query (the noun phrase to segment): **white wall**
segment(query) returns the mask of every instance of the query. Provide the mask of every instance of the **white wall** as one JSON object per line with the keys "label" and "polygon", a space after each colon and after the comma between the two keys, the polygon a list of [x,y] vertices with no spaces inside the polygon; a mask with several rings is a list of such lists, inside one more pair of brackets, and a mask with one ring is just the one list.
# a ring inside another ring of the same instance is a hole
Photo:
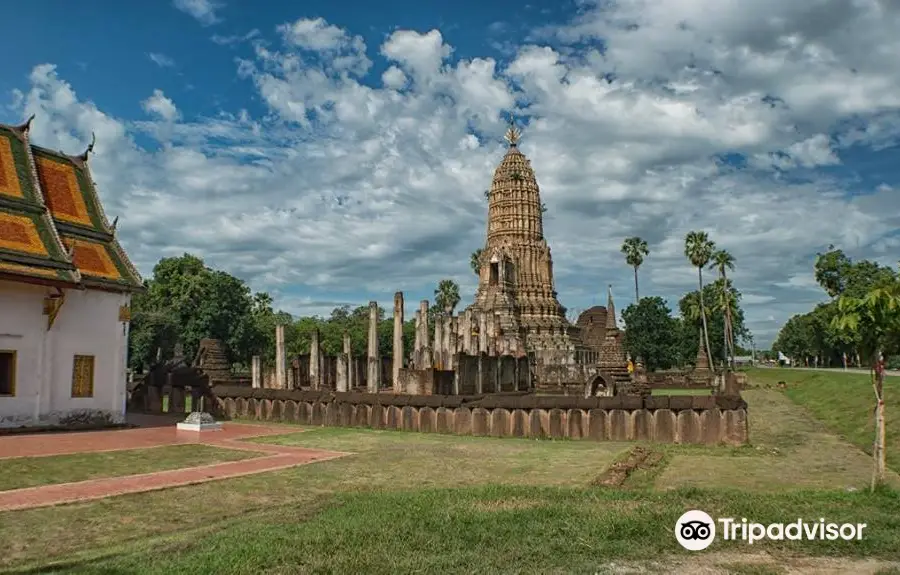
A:
{"label": "white wall", "polygon": [[[49,288],[0,281],[0,348],[17,350],[16,396],[10,397],[0,396],[0,427],[58,424],[72,417],[104,417],[114,422],[123,422],[126,396],[127,326],[118,320],[119,307],[130,302],[130,296],[93,290],[66,290],[66,298],[51,330],[47,331],[47,316],[43,316],[43,299]],[[74,355],[95,355],[93,398],[71,398],[71,389]]]}

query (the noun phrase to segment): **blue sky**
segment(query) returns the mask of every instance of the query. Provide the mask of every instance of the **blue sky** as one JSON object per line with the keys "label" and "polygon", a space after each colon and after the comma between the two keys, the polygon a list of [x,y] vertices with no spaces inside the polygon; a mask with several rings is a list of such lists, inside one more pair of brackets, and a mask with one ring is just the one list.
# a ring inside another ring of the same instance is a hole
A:
{"label": "blue sky", "polygon": [[467,255],[484,243],[484,191],[503,152],[501,138],[507,116],[513,113],[524,127],[523,150],[532,160],[548,211],[544,228],[554,256],[557,291],[573,313],[605,300],[605,285],[612,283],[621,309],[633,299],[631,272],[622,261],[618,245],[630,234],[647,238],[652,254],[641,271],[642,294],[662,295],[674,305],[696,279],[681,253],[684,233],[702,228],[737,257],[736,279],[756,341],[765,346],[791,314],[805,311],[824,296],[811,280],[814,255],[833,242],[855,256],[895,264],[899,238],[900,44],[900,9],[879,0],[733,3],[710,0],[491,3],[349,2],[252,2],[193,0],[142,2],[91,1],[73,10],[70,3],[46,0],[16,5],[8,14],[0,50],[22,56],[6,60],[0,71],[0,121],[14,123],[36,113],[32,138],[36,143],[80,153],[94,131],[99,139],[91,165],[110,217],[119,215],[121,240],[145,276],[159,258],[189,251],[273,294],[281,306],[297,314],[326,313],[337,304],[389,303],[394,290],[404,289],[409,303],[428,296],[439,279],[459,280],[467,304],[475,287]]}

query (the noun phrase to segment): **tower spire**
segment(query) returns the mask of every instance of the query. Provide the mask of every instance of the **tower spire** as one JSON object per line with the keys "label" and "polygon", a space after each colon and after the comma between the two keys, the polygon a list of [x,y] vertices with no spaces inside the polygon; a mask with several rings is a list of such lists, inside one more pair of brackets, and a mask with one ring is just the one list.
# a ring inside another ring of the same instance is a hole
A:
{"label": "tower spire", "polygon": [[617,329],[616,313],[615,310],[612,292],[612,286],[610,283],[608,286],[608,300],[607,304],[606,327],[607,330],[613,330]]}

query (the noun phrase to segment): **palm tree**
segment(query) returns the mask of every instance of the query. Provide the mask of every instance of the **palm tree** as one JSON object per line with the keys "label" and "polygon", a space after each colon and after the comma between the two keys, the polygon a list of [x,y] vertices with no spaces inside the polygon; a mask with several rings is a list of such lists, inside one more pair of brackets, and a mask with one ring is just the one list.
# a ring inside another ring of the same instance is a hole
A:
{"label": "palm tree", "polygon": [[698,268],[699,292],[701,313],[705,343],[710,366],[714,365],[712,360],[708,335],[708,329],[705,308],[705,304],[703,298],[703,283],[702,272],[703,268],[707,266],[715,249],[715,243],[709,239],[708,234],[702,231],[690,231],[685,238],[685,255],[694,267]]}
{"label": "palm tree", "polygon": [[727,277],[727,270],[735,271],[735,259],[727,250],[719,249],[713,253],[710,268],[718,270],[719,275],[722,280],[722,288],[720,294],[722,301],[718,302],[724,312],[725,328],[724,332],[726,347],[726,354],[730,354],[730,365],[733,372],[734,368],[734,345],[732,321],[732,306],[730,301],[731,295],[730,286]]}
{"label": "palm tree", "polygon": [[483,252],[483,248],[479,248],[472,253],[470,257],[470,264],[471,268],[476,275],[479,275],[480,271],[480,259]]}
{"label": "palm tree", "polygon": [[832,326],[842,333],[858,337],[863,354],[869,359],[871,378],[876,401],[875,414],[875,439],[873,445],[873,470],[872,489],[884,481],[886,468],[885,452],[884,352],[887,345],[896,340],[900,331],[900,281],[894,279],[888,284],[878,286],[872,289],[863,298],[853,298],[846,295],[839,295],[838,306],[839,313],[832,321]]}
{"label": "palm tree", "polygon": [[638,269],[642,264],[645,256],[649,255],[649,249],[646,241],[639,237],[628,237],[623,243],[621,247],[621,252],[625,255],[626,263],[634,268],[635,297],[635,304],[639,304]]}
{"label": "palm tree", "polygon": [[435,300],[435,305],[449,315],[452,315],[453,310],[460,301],[459,285],[451,279],[444,279],[439,282],[438,287],[434,290]]}

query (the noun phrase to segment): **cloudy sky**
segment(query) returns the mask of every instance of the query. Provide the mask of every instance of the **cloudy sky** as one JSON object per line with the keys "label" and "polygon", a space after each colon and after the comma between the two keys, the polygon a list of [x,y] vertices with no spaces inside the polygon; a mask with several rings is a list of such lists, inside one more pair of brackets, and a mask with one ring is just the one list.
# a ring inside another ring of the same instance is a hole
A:
{"label": "cloudy sky", "polygon": [[377,299],[388,308],[394,290],[403,289],[411,308],[445,276],[459,281],[467,304],[475,288],[468,255],[484,243],[486,204],[483,193],[502,154],[505,121],[513,113],[524,129],[521,148],[531,159],[548,209],[544,227],[554,255],[557,287],[562,303],[574,311],[605,301],[605,285],[612,283],[620,309],[633,301],[632,277],[618,250],[624,237],[642,235],[653,251],[641,271],[642,294],[663,296],[673,303],[697,281],[682,252],[685,232],[700,228],[737,257],[736,280],[757,345],[767,346],[785,319],[822,299],[811,273],[815,253],[833,243],[854,256],[896,263],[900,239],[900,2],[893,0],[621,0],[448,2],[365,2],[194,0],[135,2],[96,0],[73,10],[60,0],[36,0],[6,12],[1,52],[8,55],[0,69],[0,121],[16,124],[34,112],[34,142],[79,154],[95,131],[97,142],[91,165],[109,216],[120,216],[119,232],[126,249],[145,276],[159,258],[191,252],[273,294],[279,306],[296,314],[326,314],[336,305]]}

